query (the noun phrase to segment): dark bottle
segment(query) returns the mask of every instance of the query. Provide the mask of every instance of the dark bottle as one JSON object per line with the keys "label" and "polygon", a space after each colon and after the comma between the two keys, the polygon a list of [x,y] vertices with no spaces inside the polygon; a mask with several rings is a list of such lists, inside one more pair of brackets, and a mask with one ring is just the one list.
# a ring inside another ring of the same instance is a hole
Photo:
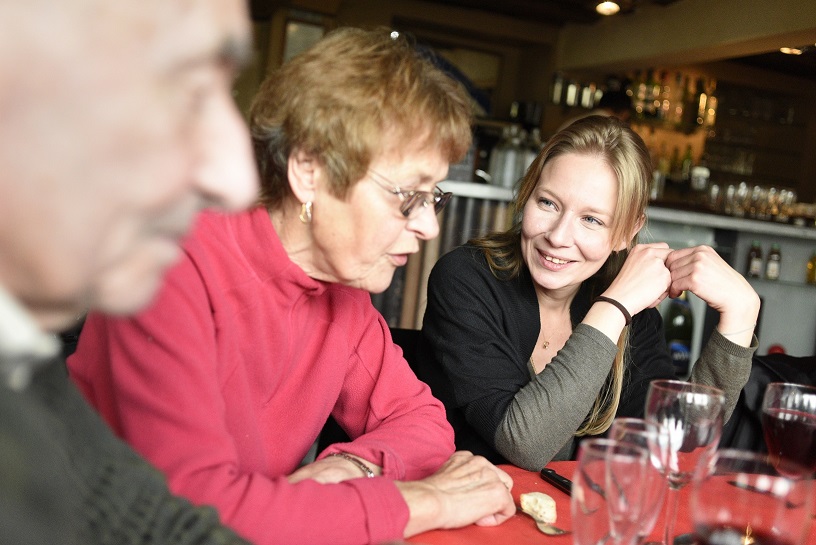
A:
{"label": "dark bottle", "polygon": [[806,282],[809,284],[816,285],[816,251],[814,251],[806,265]]}
{"label": "dark bottle", "polygon": [[780,275],[781,253],[779,244],[773,243],[767,258],[765,276],[766,280],[778,280]]}
{"label": "dark bottle", "polygon": [[680,157],[679,147],[675,146],[673,149],[670,160],[670,173],[669,177],[674,180],[679,182],[681,179],[681,175],[682,161]]}
{"label": "dark bottle", "polygon": [[689,143],[686,148],[683,156],[680,163],[680,178],[684,184],[689,184],[691,177],[691,172],[693,165],[693,156],[692,147]]}
{"label": "dark bottle", "polygon": [[682,292],[680,296],[671,300],[665,318],[665,337],[673,364],[676,377],[684,379],[690,375],[691,355],[691,345],[693,333],[693,316],[690,305],[686,296],[686,292]]}
{"label": "dark bottle", "polygon": [[759,242],[755,240],[753,241],[747,257],[746,268],[746,276],[753,278],[760,278],[762,271],[762,251]]}

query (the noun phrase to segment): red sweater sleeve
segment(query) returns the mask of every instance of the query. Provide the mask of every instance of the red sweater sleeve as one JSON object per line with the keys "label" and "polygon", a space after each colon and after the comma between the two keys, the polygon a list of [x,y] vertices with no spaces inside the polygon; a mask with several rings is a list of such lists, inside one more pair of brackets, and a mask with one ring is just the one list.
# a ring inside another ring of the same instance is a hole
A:
{"label": "red sweater sleeve", "polygon": [[[135,318],[124,319],[90,316],[85,324],[76,354],[69,361],[70,374],[86,396],[121,436],[169,476],[170,489],[199,503],[216,505],[224,521],[256,545],[325,543],[348,544],[374,543],[400,538],[408,518],[407,506],[390,478],[360,479],[324,486],[310,480],[290,485],[285,477],[315,438],[297,429],[301,422],[301,399],[292,394],[288,411],[268,417],[263,400],[280,393],[259,391],[269,382],[262,365],[234,386],[237,369],[230,361],[230,348],[219,341],[226,325],[215,326],[209,294],[193,263],[187,259],[172,271],[154,306]],[[425,468],[419,460],[405,468],[399,467],[413,442],[421,444],[421,413],[410,417],[411,405],[387,399],[396,393],[402,373],[394,363],[395,354],[387,354],[383,367],[359,365],[352,369],[342,395],[341,416],[366,414],[365,424],[370,430],[347,449],[367,457],[379,452],[390,474],[412,474]],[[257,415],[257,422],[245,422],[248,429],[265,421],[292,431],[276,444],[263,443],[235,424],[233,412]],[[364,374],[384,381],[372,390],[369,409],[354,401],[354,388],[365,388]],[[247,471],[246,466],[264,467],[264,458],[283,460],[280,467]],[[426,449],[437,468],[443,455],[436,447]],[[377,355],[360,353],[361,361]],[[422,390],[411,393],[425,400]],[[247,395],[234,396],[236,388]],[[429,441],[437,441],[438,430]],[[372,429],[380,422],[383,429]]]}
{"label": "red sweater sleeve", "polygon": [[418,381],[402,356],[401,350],[394,345],[387,325],[381,315],[372,307],[360,317],[360,322],[367,325],[361,332],[355,356],[344,381],[338,401],[332,414],[338,422],[354,440],[350,443],[331,445],[318,458],[340,450],[355,454],[382,467],[384,475],[397,479],[413,480],[423,478],[437,470],[454,452],[453,431],[446,418],[443,404],[433,397],[427,385]]}

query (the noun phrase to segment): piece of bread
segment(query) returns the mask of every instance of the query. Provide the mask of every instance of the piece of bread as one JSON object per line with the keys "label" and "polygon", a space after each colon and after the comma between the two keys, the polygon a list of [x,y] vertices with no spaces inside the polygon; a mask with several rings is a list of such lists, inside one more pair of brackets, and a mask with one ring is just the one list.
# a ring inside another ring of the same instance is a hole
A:
{"label": "piece of bread", "polygon": [[537,521],[549,524],[555,524],[557,517],[556,508],[556,504],[553,498],[544,493],[538,492],[528,492],[520,495],[521,510],[529,515]]}

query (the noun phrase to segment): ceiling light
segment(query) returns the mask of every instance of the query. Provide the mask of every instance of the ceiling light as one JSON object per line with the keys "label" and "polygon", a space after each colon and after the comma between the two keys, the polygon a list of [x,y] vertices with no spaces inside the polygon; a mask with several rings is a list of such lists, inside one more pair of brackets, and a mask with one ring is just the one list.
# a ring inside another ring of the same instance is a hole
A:
{"label": "ceiling light", "polygon": [[620,10],[620,6],[616,2],[610,1],[604,1],[597,4],[596,10],[599,14],[607,16],[616,14]]}
{"label": "ceiling light", "polygon": [[804,51],[800,48],[781,47],[780,50],[781,53],[795,55],[801,55]]}

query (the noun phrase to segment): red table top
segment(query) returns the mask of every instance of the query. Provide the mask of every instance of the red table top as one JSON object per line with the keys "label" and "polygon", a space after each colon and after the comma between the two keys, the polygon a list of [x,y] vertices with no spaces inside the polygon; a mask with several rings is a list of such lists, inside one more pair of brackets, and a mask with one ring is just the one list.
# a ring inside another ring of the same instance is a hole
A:
{"label": "red table top", "polygon": [[[518,510],[514,516],[497,527],[480,527],[473,525],[453,530],[436,530],[417,535],[405,541],[410,543],[428,545],[502,545],[506,544],[521,545],[540,545],[545,541],[554,545],[568,545],[572,543],[571,535],[554,537],[546,536],[539,531],[530,517]],[[570,499],[567,495],[541,479],[537,472],[532,472],[508,465],[504,465],[500,467],[513,478],[514,484],[512,493],[518,509],[520,494],[535,491],[543,492],[554,498],[557,508],[557,527],[572,529]],[[675,530],[676,535],[692,531],[689,503],[690,487],[681,488]],[[574,461],[552,462],[546,466],[571,479],[576,465]],[[649,539],[661,541],[663,528],[661,517]],[[816,524],[811,524],[810,535],[807,543],[816,544]]]}

